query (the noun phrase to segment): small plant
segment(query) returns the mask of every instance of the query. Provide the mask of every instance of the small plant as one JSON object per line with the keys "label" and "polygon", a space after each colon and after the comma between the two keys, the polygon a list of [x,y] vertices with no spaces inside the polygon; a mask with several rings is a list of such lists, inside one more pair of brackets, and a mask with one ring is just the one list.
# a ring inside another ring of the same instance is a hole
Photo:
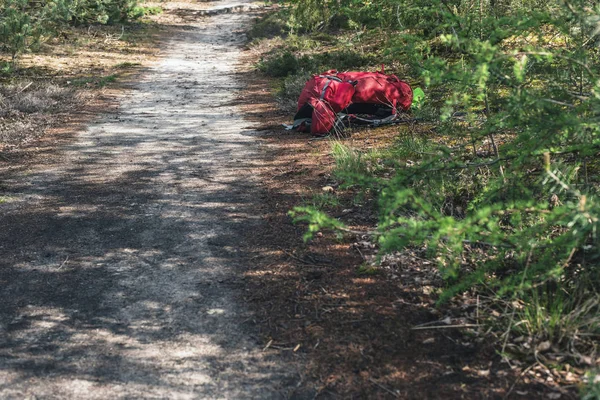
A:
{"label": "small plant", "polygon": [[345,225],[341,222],[328,216],[327,214],[312,207],[296,207],[288,212],[288,215],[292,218],[295,223],[302,222],[308,223],[307,231],[303,237],[304,241],[307,241],[313,238],[316,233],[322,230],[330,230],[336,233],[339,239],[343,236],[342,230],[345,229]]}
{"label": "small plant", "polygon": [[13,65],[15,64],[18,55],[26,50],[39,39],[41,33],[34,14],[28,8],[29,5],[27,0],[7,0],[0,5],[0,46],[10,54]]}
{"label": "small plant", "polygon": [[130,20],[134,20],[143,17],[143,16],[156,15],[163,13],[163,9],[158,6],[136,6],[129,12],[128,17]]}
{"label": "small plant", "polygon": [[290,113],[295,113],[297,110],[298,99],[306,83],[311,78],[311,74],[304,72],[298,72],[300,73],[293,74],[283,79],[277,93],[277,98],[280,108]]}
{"label": "small plant", "polygon": [[300,63],[297,57],[290,51],[285,52],[260,61],[257,68],[268,75],[275,77],[285,77],[298,72],[300,68]]}
{"label": "small plant", "polygon": [[71,18],[77,24],[87,24],[91,23],[112,24],[137,19],[145,14],[145,7],[138,7],[138,0],[72,0],[71,7],[72,13]]}
{"label": "small plant", "polygon": [[254,40],[264,38],[268,38],[287,35],[289,28],[287,22],[288,15],[287,14],[287,10],[283,9],[278,12],[268,14],[255,21],[248,34],[249,39]]}
{"label": "small plant", "polygon": [[600,400],[600,370],[596,369],[589,371],[586,375],[586,382],[583,387],[581,391],[581,400]]}
{"label": "small plant", "polygon": [[547,341],[558,346],[569,346],[569,343],[577,344],[577,347],[585,347],[590,345],[585,338],[578,338],[579,332],[585,332],[590,335],[600,337],[600,296],[592,297],[586,300],[582,300],[582,296],[566,296],[563,291],[543,290],[529,290],[518,295],[520,302],[516,304],[515,315],[511,329],[516,336],[522,336],[534,338],[537,343]]}
{"label": "small plant", "polygon": [[306,205],[314,208],[318,210],[323,210],[335,208],[340,206],[340,201],[336,195],[332,193],[319,193],[313,195],[310,201],[306,202]]}
{"label": "small plant", "polygon": [[380,273],[380,270],[374,266],[366,264],[361,264],[357,269],[356,273],[360,276],[372,276],[376,275]]}
{"label": "small plant", "polygon": [[315,74],[332,69],[336,69],[341,71],[359,68],[366,68],[374,63],[375,56],[362,54],[355,51],[347,50],[340,50],[320,52],[315,52],[312,54],[296,55],[291,49],[285,49],[282,51],[277,51],[259,62],[257,67],[262,72],[273,77],[285,77],[296,74]]}
{"label": "small plant", "polygon": [[331,153],[335,161],[336,165],[335,174],[341,177],[361,176],[367,173],[367,168],[362,155],[359,151],[354,150],[338,141],[333,141]]}
{"label": "small plant", "polygon": [[14,71],[14,64],[13,64],[9,62],[0,62],[0,76],[10,76]]}

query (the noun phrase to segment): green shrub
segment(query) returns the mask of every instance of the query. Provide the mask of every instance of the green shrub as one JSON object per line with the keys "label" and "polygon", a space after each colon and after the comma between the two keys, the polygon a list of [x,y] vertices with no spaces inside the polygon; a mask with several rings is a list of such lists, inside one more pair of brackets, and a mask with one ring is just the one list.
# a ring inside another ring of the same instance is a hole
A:
{"label": "green shrub", "polygon": [[361,153],[345,145],[338,141],[334,141],[332,144],[332,155],[336,163],[336,173],[338,177],[346,178],[346,180],[350,180],[352,176],[361,176],[368,173],[368,169]]}
{"label": "green shrub", "polygon": [[144,15],[144,8],[138,6],[138,0],[72,0],[72,15],[73,21],[78,24],[100,23],[105,24],[111,24],[138,18]]}
{"label": "green shrub", "polygon": [[28,0],[5,0],[0,6],[0,46],[2,46],[2,50],[7,51],[11,56],[13,64],[18,55],[27,49],[39,40],[41,33],[40,26],[36,19],[38,12],[34,12],[30,9]]}
{"label": "green shrub", "polygon": [[293,6],[290,21],[290,25],[299,32],[309,32],[326,28],[337,29],[381,26],[390,27],[395,26],[397,20],[396,16],[402,4],[398,1],[388,0],[374,0],[370,1],[354,0],[295,0],[291,2]]}
{"label": "green shrub", "polygon": [[157,12],[154,8],[139,7],[137,0],[53,0],[49,1],[23,0],[2,0],[0,4],[0,50],[8,52],[14,63],[19,54],[29,50],[45,38],[53,35],[68,23],[82,24],[99,23],[112,23],[121,22],[138,18],[146,13]]}
{"label": "green shrub", "polygon": [[277,52],[259,62],[258,69],[268,75],[274,77],[285,77],[302,72],[317,73],[332,69],[343,71],[354,69],[363,68],[373,63],[376,58],[372,55],[363,55],[353,51],[344,50],[327,52],[317,54],[296,56],[291,50],[286,50],[282,52]]}
{"label": "green shrub", "polygon": [[275,55],[259,62],[258,69],[270,76],[275,77],[285,77],[298,72],[300,68],[300,63],[297,57],[291,51],[287,51],[281,54]]}
{"label": "green shrub", "polygon": [[266,15],[256,20],[248,33],[248,38],[252,40],[256,39],[277,37],[280,36],[285,36],[289,30],[288,25],[286,20],[288,16],[285,9],[278,12],[266,14]]}

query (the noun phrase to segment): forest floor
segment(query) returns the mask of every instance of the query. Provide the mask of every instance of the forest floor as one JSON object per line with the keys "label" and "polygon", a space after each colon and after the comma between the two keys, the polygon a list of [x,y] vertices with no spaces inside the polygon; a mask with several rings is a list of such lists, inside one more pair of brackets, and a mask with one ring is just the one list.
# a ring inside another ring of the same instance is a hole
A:
{"label": "forest floor", "polygon": [[[160,2],[165,12],[138,33],[118,30],[90,37],[89,52],[76,55],[81,64],[72,76],[53,76],[58,88],[76,86],[71,90],[41,88],[37,96],[58,93],[43,111],[0,120],[0,132],[22,132],[4,140],[0,153],[0,283],[0,397],[5,398],[317,398],[322,399],[355,398],[497,399],[575,398],[574,387],[556,386],[539,366],[503,362],[494,343],[471,330],[452,328],[479,311],[475,299],[467,297],[437,308],[432,294],[440,283],[435,267],[415,253],[400,254],[379,269],[364,268],[375,252],[367,238],[348,236],[341,240],[322,232],[309,244],[301,241],[305,227],[293,224],[287,212],[295,206],[320,200],[323,193],[335,192],[351,205],[332,204],[333,213],[358,230],[373,227],[375,216],[370,201],[352,205],[351,194],[339,190],[332,174],[331,142],[284,131],[280,125],[293,117],[279,109],[271,90],[275,83],[254,70],[261,52],[243,45],[252,17],[246,13],[214,13],[205,11],[241,2]],[[24,72],[7,97],[32,91],[27,79],[40,76],[40,64],[52,75],[61,56],[23,59]],[[340,140],[362,148],[375,147],[394,139],[396,129],[360,130]],[[103,45],[121,46],[124,31],[130,40],[121,51],[100,51]]]}
{"label": "forest floor", "polygon": [[[398,127],[355,130],[343,138],[313,138],[309,134],[286,131],[281,124],[290,123],[293,116],[281,110],[271,88],[275,85],[273,80],[254,70],[249,70],[241,75],[247,86],[240,99],[249,118],[262,126],[258,128],[267,150],[264,165],[257,172],[263,184],[262,216],[268,223],[267,229],[252,233],[248,239],[254,254],[252,269],[247,272],[250,296],[264,341],[282,353],[305,352],[307,359],[306,374],[318,392],[317,398],[486,399],[576,399],[576,374],[570,373],[570,383],[562,376],[548,379],[550,372],[541,365],[503,359],[498,353],[498,341],[469,325],[478,318],[478,298],[465,293],[444,306],[436,306],[436,291],[444,285],[435,266],[417,251],[409,251],[389,257],[378,267],[373,267],[377,249],[368,236],[350,234],[341,239],[328,232],[320,232],[311,241],[304,243],[302,238],[307,226],[293,224],[288,212],[299,204],[323,207],[354,230],[368,232],[377,224],[374,198],[365,198],[359,203],[354,202],[355,192],[340,189],[333,172],[335,164],[331,149],[333,143],[338,142],[363,150],[385,146],[398,135]],[[246,53],[249,65],[256,64],[262,52],[254,50]],[[322,195],[334,192],[339,202]]]}
{"label": "forest floor", "polygon": [[[442,306],[437,304],[438,294],[446,286],[437,267],[418,248],[388,255],[376,263],[378,248],[370,236],[358,233],[339,238],[334,233],[320,232],[306,244],[302,239],[307,225],[293,223],[288,213],[296,206],[311,206],[325,211],[356,232],[371,232],[377,227],[376,193],[365,193],[342,187],[335,174],[336,162],[332,148],[339,143],[363,153],[388,146],[401,135],[429,136],[431,127],[420,123],[388,127],[355,129],[326,138],[312,137],[308,134],[285,130],[282,125],[291,123],[293,116],[286,98],[276,94],[282,82],[255,70],[280,39],[275,33],[271,40],[253,40],[245,54],[247,69],[239,74],[248,87],[239,97],[249,119],[260,124],[258,129],[267,149],[264,166],[257,172],[263,184],[263,218],[269,222],[267,231],[253,232],[249,239],[254,253],[253,269],[246,274],[253,295],[247,299],[253,304],[265,342],[284,353],[303,352],[307,355],[306,373],[317,390],[317,398],[536,399],[578,399],[578,388],[585,370],[574,365],[548,366],[539,358],[500,356],[504,343],[511,349],[522,346],[505,340],[489,324],[498,312],[487,306],[492,300],[466,291]],[[255,26],[266,30],[265,19],[259,19]]]}

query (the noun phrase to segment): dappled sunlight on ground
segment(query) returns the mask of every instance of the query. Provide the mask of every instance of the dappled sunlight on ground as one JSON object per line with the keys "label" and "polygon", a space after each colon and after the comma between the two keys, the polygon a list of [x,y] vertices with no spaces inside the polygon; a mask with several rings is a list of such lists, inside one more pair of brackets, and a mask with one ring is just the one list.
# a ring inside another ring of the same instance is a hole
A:
{"label": "dappled sunlight on ground", "polygon": [[230,15],[172,39],[167,59],[148,70],[114,111],[106,114],[56,151],[38,162],[4,175],[3,190],[11,200],[0,205],[0,293],[3,300],[0,316],[0,397],[81,397],[92,398],[159,397],[200,398],[231,397],[281,398],[294,389],[298,376],[295,367],[270,356],[253,332],[250,312],[243,304],[243,272],[249,261],[241,250],[240,233],[254,230],[261,222],[256,212],[257,182],[250,170],[261,163],[261,154],[254,135],[232,102],[239,87],[234,71],[242,37],[235,34],[247,16]]}

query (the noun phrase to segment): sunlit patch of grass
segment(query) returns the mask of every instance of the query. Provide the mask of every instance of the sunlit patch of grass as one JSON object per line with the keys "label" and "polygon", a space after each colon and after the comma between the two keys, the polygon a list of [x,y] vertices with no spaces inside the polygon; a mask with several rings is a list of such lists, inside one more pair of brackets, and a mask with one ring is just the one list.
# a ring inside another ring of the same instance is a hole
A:
{"label": "sunlit patch of grass", "polygon": [[332,144],[332,155],[336,163],[336,168],[334,172],[338,177],[342,178],[354,175],[358,176],[366,174],[381,176],[389,176],[394,173],[400,162],[408,157],[421,154],[430,148],[430,144],[424,139],[417,138],[410,136],[404,136],[394,142],[384,146],[361,150],[334,140]]}
{"label": "sunlit patch of grass", "polygon": [[402,135],[404,136],[399,136],[391,151],[396,155],[403,158],[414,157],[420,158],[426,153],[431,152],[433,147],[431,142],[425,138],[412,135]]}
{"label": "sunlit patch of grass", "polygon": [[311,199],[304,205],[313,207],[318,210],[333,209],[331,208],[339,207],[341,203],[339,199],[335,194],[331,193],[318,193],[313,195]]}
{"label": "sunlit patch of grass", "polygon": [[345,145],[338,141],[333,141],[331,153],[336,163],[336,174],[346,175],[351,174],[364,174],[368,172],[361,152],[351,148],[351,147]]}

